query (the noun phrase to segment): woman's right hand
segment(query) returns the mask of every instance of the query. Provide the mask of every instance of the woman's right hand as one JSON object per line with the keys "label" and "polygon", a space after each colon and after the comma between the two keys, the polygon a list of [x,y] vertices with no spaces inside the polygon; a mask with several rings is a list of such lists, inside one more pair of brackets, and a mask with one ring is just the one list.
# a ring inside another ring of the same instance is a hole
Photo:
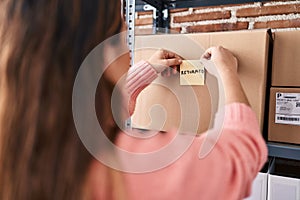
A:
{"label": "woman's right hand", "polygon": [[219,46],[217,47],[212,47],[206,50],[202,57],[205,59],[210,60],[213,62],[219,74],[223,85],[225,93],[225,102],[226,104],[233,103],[237,102],[242,103],[249,105],[249,103],[246,95],[245,94],[242,86],[237,72],[238,64],[237,58],[227,49],[223,47]]}
{"label": "woman's right hand", "polygon": [[237,72],[238,62],[236,57],[227,49],[221,46],[216,46],[218,47],[212,47],[208,48],[202,56],[204,58],[213,62],[221,76],[225,75],[229,73],[232,74],[236,74]]}

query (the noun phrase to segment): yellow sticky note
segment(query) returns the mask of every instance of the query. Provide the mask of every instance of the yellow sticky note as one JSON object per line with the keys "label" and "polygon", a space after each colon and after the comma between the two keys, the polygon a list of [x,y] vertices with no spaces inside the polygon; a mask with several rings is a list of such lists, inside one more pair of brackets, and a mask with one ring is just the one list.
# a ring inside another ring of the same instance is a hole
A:
{"label": "yellow sticky note", "polygon": [[203,63],[199,60],[183,60],[182,64],[180,66],[180,85],[204,85],[205,81],[205,69]]}

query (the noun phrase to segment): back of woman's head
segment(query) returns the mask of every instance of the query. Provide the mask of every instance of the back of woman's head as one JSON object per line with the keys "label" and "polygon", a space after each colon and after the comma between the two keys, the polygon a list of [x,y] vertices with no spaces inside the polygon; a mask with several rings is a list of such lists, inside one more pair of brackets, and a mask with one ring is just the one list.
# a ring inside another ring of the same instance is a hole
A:
{"label": "back of woman's head", "polygon": [[82,189],[92,158],[84,148],[76,133],[72,118],[72,88],[76,73],[82,61],[91,49],[110,36],[119,32],[122,25],[120,0],[50,0],[5,0],[0,3],[1,10],[0,23],[0,79],[1,83],[0,108],[0,199],[82,199]]}

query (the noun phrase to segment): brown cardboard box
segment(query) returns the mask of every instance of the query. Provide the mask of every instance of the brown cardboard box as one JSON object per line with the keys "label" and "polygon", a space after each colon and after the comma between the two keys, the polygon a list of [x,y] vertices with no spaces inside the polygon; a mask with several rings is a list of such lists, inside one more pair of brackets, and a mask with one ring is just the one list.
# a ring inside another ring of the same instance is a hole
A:
{"label": "brown cardboard box", "polygon": [[[294,98],[292,97],[296,95],[291,95],[287,96],[289,101],[294,101],[294,103],[290,103],[283,101],[283,109],[280,108],[280,105],[277,105],[277,112],[276,111],[276,93],[281,96],[277,98],[283,98],[282,94],[283,95],[287,93],[298,93],[300,99],[300,89],[300,88],[279,88],[272,87],[270,91],[270,97],[269,114],[268,137],[270,141],[282,142],[300,144],[300,122],[300,115],[297,115],[297,113],[293,113],[293,108],[297,106],[295,101],[298,100]],[[284,121],[280,121],[275,124],[275,117],[283,117]],[[286,112],[287,115],[277,115],[281,112]],[[298,106],[298,113],[300,110],[299,103]],[[278,113],[279,108],[281,111]],[[299,125],[292,125],[294,124],[299,124]],[[299,102],[300,103],[300,101],[298,98]],[[278,114],[275,116],[276,113]]]}
{"label": "brown cardboard box", "polygon": [[[238,71],[243,86],[251,104],[257,116],[262,130],[263,125],[266,85],[268,49],[269,47],[269,35],[267,30],[255,30],[251,31],[242,31],[209,33],[187,34],[152,35],[140,36],[136,36],[135,41],[135,63],[142,59],[147,60],[158,48],[162,48],[170,50],[178,54],[185,59],[194,60],[199,59],[207,47],[221,45],[233,52],[237,57],[239,61],[239,67]],[[215,112],[220,106],[218,101],[223,96],[218,94],[223,91],[218,83],[216,77],[208,73],[206,75],[206,85],[202,86],[179,86],[179,76],[174,76],[170,78],[159,77],[138,96],[135,112],[132,117],[133,127],[146,129],[165,130],[172,128],[178,128],[183,132],[196,132],[200,133],[212,126]],[[197,117],[200,112],[200,119]]]}
{"label": "brown cardboard box", "polygon": [[287,31],[283,32],[274,32],[274,47],[273,56],[272,79],[272,86],[277,86],[300,87],[300,69],[299,65],[300,61],[300,31]]}

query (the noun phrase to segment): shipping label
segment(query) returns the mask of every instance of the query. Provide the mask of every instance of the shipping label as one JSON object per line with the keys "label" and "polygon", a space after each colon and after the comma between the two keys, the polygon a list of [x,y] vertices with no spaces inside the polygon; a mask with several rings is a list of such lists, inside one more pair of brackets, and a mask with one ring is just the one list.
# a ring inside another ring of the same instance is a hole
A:
{"label": "shipping label", "polygon": [[276,95],[276,108],[275,119],[275,123],[281,124],[300,125],[300,93],[283,93],[277,92]]}

